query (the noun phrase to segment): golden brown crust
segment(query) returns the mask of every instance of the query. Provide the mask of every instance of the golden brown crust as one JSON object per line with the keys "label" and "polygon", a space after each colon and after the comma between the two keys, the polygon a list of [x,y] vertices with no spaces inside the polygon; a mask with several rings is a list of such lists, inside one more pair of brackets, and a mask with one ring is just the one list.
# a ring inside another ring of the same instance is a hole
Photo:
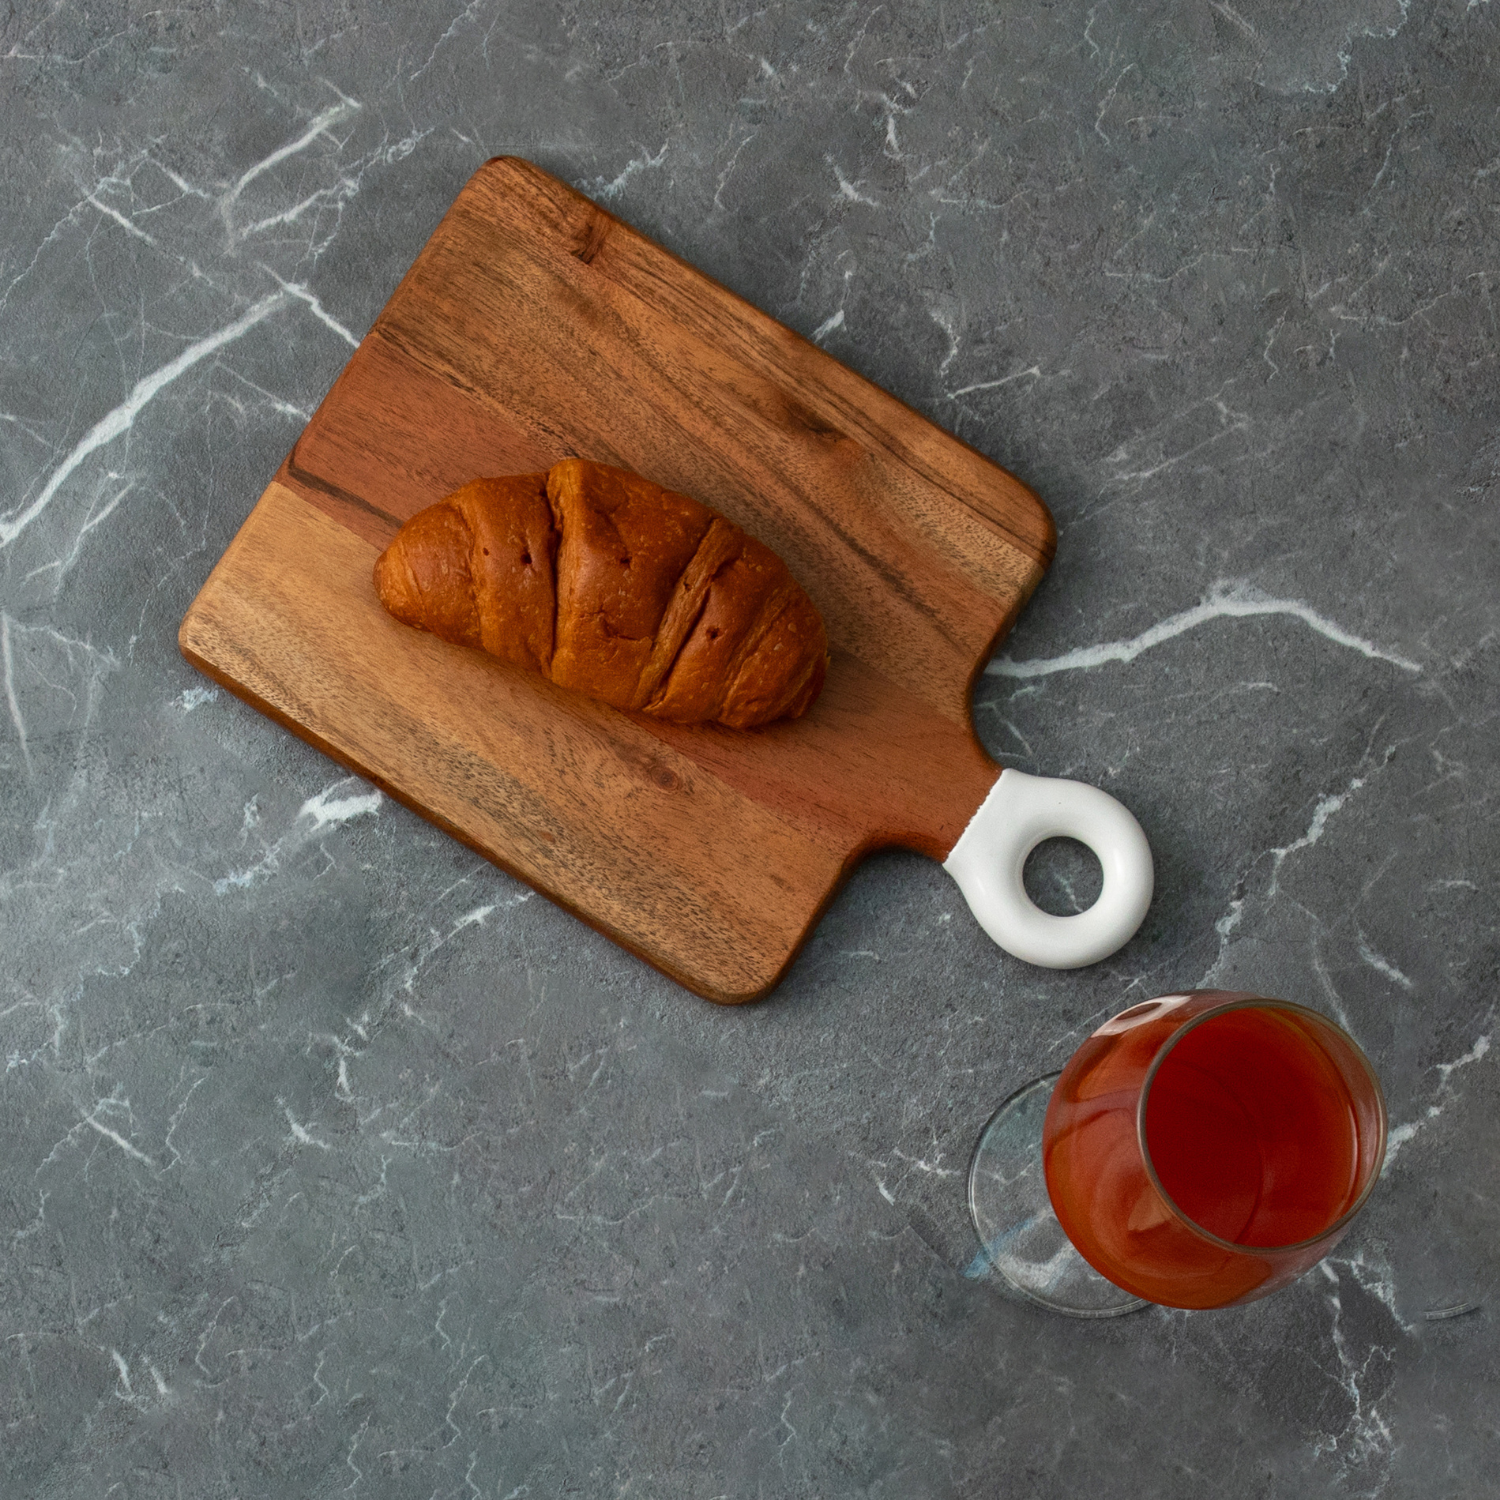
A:
{"label": "golden brown crust", "polygon": [[559,521],[562,537],[558,565],[558,626],[556,651],[550,675],[557,684],[632,710],[644,707],[656,686],[649,674],[656,636],[674,592],[715,517],[695,500],[671,493],[628,471],[573,459],[560,462],[547,475],[547,492]]}
{"label": "golden brown crust", "polygon": [[827,664],[826,632],[815,608],[774,552],[701,504],[624,470],[570,458],[543,474],[477,480],[408,520],[374,568],[381,603],[399,620],[544,674],[562,686],[620,707],[683,723],[714,721],[744,729],[804,713],[821,690]]}
{"label": "golden brown crust", "polygon": [[426,509],[408,522],[375,565],[375,585],[387,610],[405,623],[426,629],[455,644],[479,646],[480,632],[470,562],[472,539],[463,518],[445,503]]}
{"label": "golden brown crust", "polygon": [[556,608],[556,552],[558,535],[547,494],[545,473],[476,480],[448,497],[442,504],[462,517],[471,537],[470,566],[482,650],[521,666],[547,673],[553,657]]}

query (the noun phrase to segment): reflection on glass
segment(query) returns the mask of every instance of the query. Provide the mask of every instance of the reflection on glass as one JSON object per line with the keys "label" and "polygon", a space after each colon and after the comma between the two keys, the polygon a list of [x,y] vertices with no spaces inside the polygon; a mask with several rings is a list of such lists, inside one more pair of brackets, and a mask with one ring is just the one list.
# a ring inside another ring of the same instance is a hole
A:
{"label": "reflection on glass", "polygon": [[1341,1238],[1378,1177],[1387,1135],[1380,1085],[1362,1052],[1348,1035],[1316,1012],[1284,1001],[1221,991],[1197,991],[1146,1002],[1117,1015],[1082,1043],[1052,1088],[1037,1148],[1055,1220],[1083,1261],[1122,1293],[1111,1299],[1076,1271],[1073,1289],[1037,1291],[1006,1271],[1004,1246],[1020,1222],[1002,1223],[1023,1172],[1014,1164],[1005,1171],[1012,1185],[1002,1189],[995,1171],[1004,1142],[1015,1155],[1019,1118],[1009,1102],[984,1133],[971,1172],[970,1203],[991,1266],[1035,1300],[1083,1316],[1130,1309],[1139,1299],[1182,1308],[1214,1308],[1252,1301],[1288,1283],[1323,1257]]}

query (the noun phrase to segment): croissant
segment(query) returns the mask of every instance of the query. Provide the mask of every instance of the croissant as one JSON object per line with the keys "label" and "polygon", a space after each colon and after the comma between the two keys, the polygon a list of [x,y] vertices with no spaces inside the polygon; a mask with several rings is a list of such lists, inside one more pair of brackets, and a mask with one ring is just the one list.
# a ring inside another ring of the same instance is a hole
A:
{"label": "croissant", "polygon": [[827,665],[827,636],[817,610],[777,554],[702,504],[623,469],[568,458],[543,474],[477,479],[409,519],[374,565],[375,588],[386,610],[406,624],[543,674],[556,684],[613,705],[679,723],[717,722],[740,730],[803,714],[821,691]]}

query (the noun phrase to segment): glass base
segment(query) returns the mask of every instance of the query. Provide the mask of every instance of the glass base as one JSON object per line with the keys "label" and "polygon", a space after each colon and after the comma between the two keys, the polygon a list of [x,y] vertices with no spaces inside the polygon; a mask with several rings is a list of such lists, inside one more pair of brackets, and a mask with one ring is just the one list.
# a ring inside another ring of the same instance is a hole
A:
{"label": "glass base", "polygon": [[1053,1212],[1046,1186],[1041,1149],[1044,1117],[1058,1073],[1035,1079],[1008,1098],[985,1126],[971,1161],[968,1186],[970,1211],[982,1248],[967,1272],[972,1276],[994,1273],[1026,1299],[1054,1311],[1077,1317],[1096,1318],[1119,1316],[1151,1305],[1109,1282],[1089,1265],[1071,1244]]}

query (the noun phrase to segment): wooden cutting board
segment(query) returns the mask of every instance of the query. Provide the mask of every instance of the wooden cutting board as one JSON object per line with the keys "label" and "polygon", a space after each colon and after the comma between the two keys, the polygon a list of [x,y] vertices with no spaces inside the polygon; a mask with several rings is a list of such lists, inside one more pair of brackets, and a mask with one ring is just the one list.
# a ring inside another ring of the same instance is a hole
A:
{"label": "wooden cutting board", "polygon": [[[722,1003],[754,999],[774,987],[842,880],[868,850],[896,843],[944,859],[999,774],[973,737],[968,700],[974,678],[1036,585],[1052,555],[1055,531],[1044,505],[1017,479],[551,176],[519,158],[486,163],[466,184],[188,610],[179,637],[186,658],[234,693],[699,994]],[[475,476],[540,470],[571,454],[627,467],[708,503],[778,551],[824,615],[833,651],[825,692],[806,718],[751,732],[666,725],[570,695],[533,676],[398,624],[380,609],[370,580],[374,559],[406,518]]]}

